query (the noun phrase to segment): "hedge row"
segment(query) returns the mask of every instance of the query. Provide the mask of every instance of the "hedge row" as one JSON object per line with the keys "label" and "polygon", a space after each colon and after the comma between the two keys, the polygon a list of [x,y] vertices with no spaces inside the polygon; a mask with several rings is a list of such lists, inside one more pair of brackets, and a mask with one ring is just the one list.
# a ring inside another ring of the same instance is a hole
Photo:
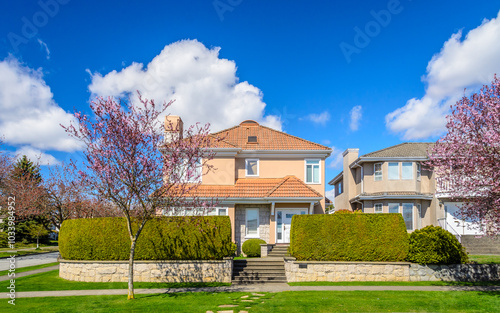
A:
{"label": "hedge row", "polygon": [[[231,242],[231,229],[229,217],[225,216],[184,216],[180,217],[158,217],[147,222],[137,242],[134,259],[139,260],[214,260],[233,255],[236,248],[235,244]],[[59,237],[59,248],[62,259],[70,260],[128,260],[130,251],[130,238],[127,230],[125,218],[112,218],[79,219],[67,220],[62,224]],[[134,224],[136,230],[138,226]]]}
{"label": "hedge row", "polygon": [[402,214],[388,213],[390,214],[346,214],[312,215],[296,215],[292,217],[291,240],[290,248],[291,255],[300,260],[337,261],[405,261],[409,248],[409,240]]}

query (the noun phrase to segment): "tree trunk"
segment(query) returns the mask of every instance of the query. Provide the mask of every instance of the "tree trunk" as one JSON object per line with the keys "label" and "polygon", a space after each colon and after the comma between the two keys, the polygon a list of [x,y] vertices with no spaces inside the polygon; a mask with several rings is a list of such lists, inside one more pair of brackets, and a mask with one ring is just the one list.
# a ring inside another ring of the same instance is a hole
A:
{"label": "tree trunk", "polygon": [[36,249],[39,249],[39,237],[37,237],[37,245]]}
{"label": "tree trunk", "polygon": [[134,274],[134,257],[135,251],[136,239],[132,237],[129,264],[128,284],[128,300],[134,299],[133,274]]}

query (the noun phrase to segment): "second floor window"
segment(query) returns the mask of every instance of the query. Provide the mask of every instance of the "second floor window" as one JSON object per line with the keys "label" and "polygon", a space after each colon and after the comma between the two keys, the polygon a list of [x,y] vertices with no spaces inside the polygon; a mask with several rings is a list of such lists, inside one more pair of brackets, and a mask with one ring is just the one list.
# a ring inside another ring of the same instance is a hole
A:
{"label": "second floor window", "polygon": [[306,183],[320,184],[320,160],[306,160],[306,170],[305,168],[306,174]]}
{"label": "second floor window", "polygon": [[382,179],[382,163],[377,163],[375,164],[374,165],[374,180],[377,181],[381,181]]}
{"label": "second floor window", "polygon": [[342,182],[339,182],[337,186],[337,195],[340,195],[342,192]]}
{"label": "second floor window", "polygon": [[402,179],[405,180],[409,180],[413,179],[413,163],[411,162],[402,162]]}
{"label": "second floor window", "polygon": [[396,180],[399,179],[399,163],[397,162],[389,162],[388,165],[388,179],[392,180]]}
{"label": "second floor window", "polygon": [[420,181],[421,179],[421,164],[419,163],[416,164],[417,168],[417,180]]}
{"label": "second floor window", "polygon": [[259,176],[259,160],[257,159],[246,159],[245,162],[246,172],[246,176]]}
{"label": "second floor window", "polygon": [[[189,164],[188,160],[183,160],[174,171],[173,176],[170,178],[171,182],[188,183],[198,183],[202,181],[202,160],[198,159],[196,162],[192,162]],[[195,163],[193,168],[191,163]]]}

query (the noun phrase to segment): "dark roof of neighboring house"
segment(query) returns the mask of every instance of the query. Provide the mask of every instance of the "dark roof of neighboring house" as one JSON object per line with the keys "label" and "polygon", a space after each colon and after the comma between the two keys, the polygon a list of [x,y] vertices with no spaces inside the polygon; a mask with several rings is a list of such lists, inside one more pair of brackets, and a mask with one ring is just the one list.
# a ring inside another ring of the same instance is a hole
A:
{"label": "dark roof of neighboring house", "polygon": [[219,148],[228,148],[235,147],[247,150],[327,150],[331,151],[330,148],[310,141],[278,131],[268,127],[263,126],[252,120],[247,120],[231,128],[227,129],[211,134],[213,136],[223,138],[223,140],[216,146]]}
{"label": "dark roof of neighboring house", "polygon": [[421,143],[422,142],[414,143],[406,142],[408,143],[404,143],[389,147],[373,152],[361,156],[361,158],[365,157],[376,158],[381,157],[379,158],[408,157],[428,157],[428,150],[434,143],[427,142]]}
{"label": "dark roof of neighboring house", "polygon": [[382,199],[386,198],[397,199],[413,199],[411,198],[420,199],[431,199],[434,195],[431,193],[424,193],[409,191],[395,191],[391,192],[382,192],[366,193],[362,193],[349,200],[352,201],[361,200]]}
{"label": "dark roof of neighboring house", "polygon": [[186,197],[191,196],[205,198],[298,198],[324,198],[321,194],[305,184],[303,181],[293,175],[282,178],[244,178],[238,179],[234,185],[200,185],[187,194]]}

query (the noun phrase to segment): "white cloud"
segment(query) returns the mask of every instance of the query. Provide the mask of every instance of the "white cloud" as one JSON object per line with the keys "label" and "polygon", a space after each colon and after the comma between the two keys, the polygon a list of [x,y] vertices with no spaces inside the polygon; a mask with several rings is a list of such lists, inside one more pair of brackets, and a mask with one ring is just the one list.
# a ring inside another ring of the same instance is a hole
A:
{"label": "white cloud", "polygon": [[315,123],[325,125],[330,119],[330,115],[328,111],[325,111],[319,114],[309,114],[307,117],[307,118]]}
{"label": "white cloud", "polygon": [[11,57],[0,62],[0,137],[3,133],[5,139],[5,143],[13,145],[29,145],[37,149],[66,151],[71,152],[79,149],[79,142],[69,137],[59,124],[68,125],[72,119],[72,115],[66,112],[54,102],[52,92],[43,79],[41,70],[34,70],[22,65],[15,59]]}
{"label": "white cloud", "polygon": [[280,117],[272,115],[264,115],[266,104],[262,101],[263,95],[259,89],[245,81],[241,83],[236,75],[236,66],[234,61],[219,58],[219,47],[209,49],[196,40],[183,40],[167,45],[146,67],[141,63],[135,63],[119,71],[113,71],[103,75],[96,73],[91,74],[92,82],[89,86],[89,90],[95,95],[121,97],[139,90],[145,98],[163,101],[176,100],[174,104],[168,109],[168,113],[181,116],[186,125],[190,125],[197,122],[210,123],[212,132],[236,125],[247,119],[252,119],[274,128],[281,130],[281,122]]}
{"label": "white cloud", "polygon": [[28,146],[24,146],[19,149],[15,152],[16,158],[17,159],[21,158],[25,154],[33,163],[41,165],[57,165],[60,163],[56,158],[49,154],[44,153],[40,150],[32,148]]}
{"label": "white cloud", "polygon": [[40,39],[38,39],[38,43],[40,44],[42,48],[44,48],[47,55],[46,58],[49,59],[50,59],[50,51],[46,43],[44,42]]}
{"label": "white cloud", "polygon": [[333,202],[335,197],[335,189],[331,189],[333,190],[326,190],[325,192],[325,196],[330,200]]}
{"label": "white cloud", "polygon": [[343,151],[333,146],[332,147],[331,146],[332,152],[330,156],[330,162],[328,165],[329,168],[338,169],[342,169],[343,161],[343,155],[342,157]]}
{"label": "white cloud", "polygon": [[464,95],[463,90],[467,88],[466,94],[476,91],[481,85],[488,84],[492,81],[494,73],[500,73],[500,13],[492,20],[483,20],[482,24],[469,32],[462,41],[462,31],[453,34],[449,40],[445,42],[440,52],[433,56],[427,67],[427,73],[423,80],[427,84],[426,93],[421,99],[413,98],[407,101],[406,105],[386,115],[386,125],[392,132],[403,133],[403,139],[420,139],[442,134],[446,129],[446,121],[445,117],[449,112],[449,107]]}
{"label": "white cloud", "polygon": [[360,122],[362,118],[362,107],[361,105],[357,105],[352,108],[350,112],[350,122],[349,126],[352,131],[354,131],[358,130]]}

